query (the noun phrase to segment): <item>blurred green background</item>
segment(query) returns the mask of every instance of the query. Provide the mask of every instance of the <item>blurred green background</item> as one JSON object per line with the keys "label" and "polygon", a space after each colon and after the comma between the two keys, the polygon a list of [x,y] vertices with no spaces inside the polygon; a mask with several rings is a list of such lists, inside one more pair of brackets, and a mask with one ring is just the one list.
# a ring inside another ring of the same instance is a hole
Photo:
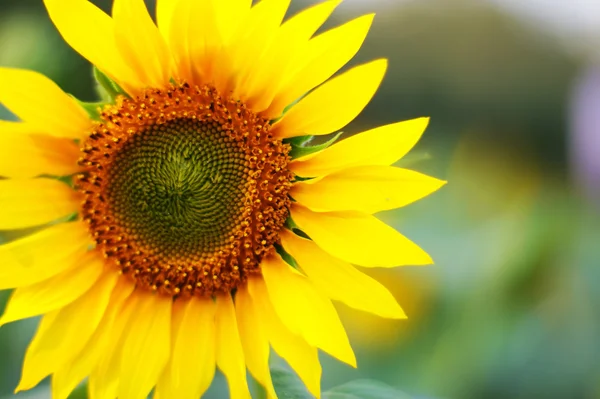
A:
{"label": "blurred green background", "polygon": [[[421,116],[432,116],[430,128],[415,150],[411,167],[447,180],[449,184],[434,195],[409,207],[379,215],[426,249],[436,261],[435,266],[368,271],[392,290],[410,317],[406,321],[386,321],[339,306],[359,359],[358,371],[324,357],[324,389],[357,378],[374,378],[395,386],[415,398],[600,398],[600,62],[600,6],[593,1],[525,0],[345,0],[325,27],[332,27],[366,12],[378,12],[373,29],[353,64],[378,57],[390,58],[390,69],[380,91],[362,115],[345,130],[349,135],[375,126]],[[89,64],[64,43],[46,15],[41,0],[0,0],[0,65],[34,69],[48,75],[67,91],[84,100],[95,100]],[[24,352],[38,321],[28,320],[0,328],[0,398],[49,398],[47,384],[30,393],[13,396]],[[206,397],[223,399],[223,383],[218,380]],[[291,13],[317,1],[292,0]],[[93,1],[108,10],[110,1]],[[12,117],[1,107],[0,118]],[[0,305],[10,293],[0,292]],[[8,234],[0,232],[0,240],[11,239]]]}

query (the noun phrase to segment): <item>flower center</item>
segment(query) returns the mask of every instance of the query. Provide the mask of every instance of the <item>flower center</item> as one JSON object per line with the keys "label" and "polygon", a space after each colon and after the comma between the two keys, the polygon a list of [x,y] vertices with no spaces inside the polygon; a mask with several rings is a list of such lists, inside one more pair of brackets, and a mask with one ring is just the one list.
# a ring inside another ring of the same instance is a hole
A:
{"label": "flower center", "polygon": [[227,131],[223,131],[216,123],[193,121],[189,119],[176,119],[161,125],[155,125],[139,133],[126,142],[116,156],[107,175],[106,195],[116,221],[145,248],[167,259],[203,259],[208,255],[224,249],[233,230],[244,221],[243,207],[246,197],[245,154],[241,144],[231,139]]}
{"label": "flower center", "polygon": [[78,177],[78,186],[85,196],[82,212],[98,247],[109,260],[134,279],[137,285],[172,296],[207,295],[231,291],[244,282],[249,274],[259,273],[261,259],[273,249],[288,214],[289,200],[287,196],[292,176],[287,167],[289,147],[271,136],[269,122],[250,112],[240,101],[222,99],[212,87],[192,88],[184,84],[165,91],[150,90],[136,100],[120,98],[116,105],[107,107],[102,114],[103,123],[98,124],[81,149],[85,154],[79,162],[88,168],[88,172]]}

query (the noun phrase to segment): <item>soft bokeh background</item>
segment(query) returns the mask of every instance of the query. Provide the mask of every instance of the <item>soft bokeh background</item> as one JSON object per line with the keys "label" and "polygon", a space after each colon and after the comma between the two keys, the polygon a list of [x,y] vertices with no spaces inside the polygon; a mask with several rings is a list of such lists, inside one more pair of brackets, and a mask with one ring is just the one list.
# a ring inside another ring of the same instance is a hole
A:
{"label": "soft bokeh background", "polygon": [[[379,379],[417,398],[600,398],[600,2],[593,0],[345,0],[327,26],[334,26],[366,12],[378,12],[371,34],[354,63],[381,57],[390,58],[390,69],[382,87],[364,113],[344,131],[350,134],[378,125],[426,115],[432,116],[431,126],[413,154],[411,167],[448,180],[449,184],[438,193],[412,206],[379,215],[432,253],[436,266],[371,271],[391,288],[410,316],[407,321],[386,321],[340,307],[358,355],[359,367],[357,371],[324,357],[324,388],[362,377]],[[44,11],[41,0],[0,0],[0,65],[28,68],[43,72],[69,92],[85,100],[94,100],[89,64],[63,43]],[[0,328],[0,399],[9,398],[18,381],[23,354],[38,320],[29,320]],[[49,398],[47,385],[19,398]],[[222,380],[206,397],[224,398]],[[292,12],[317,1],[292,0]],[[109,0],[95,2],[108,10]],[[0,107],[0,118],[11,117]],[[11,235],[0,233],[0,238],[7,241]],[[3,303],[10,293],[0,292]]]}

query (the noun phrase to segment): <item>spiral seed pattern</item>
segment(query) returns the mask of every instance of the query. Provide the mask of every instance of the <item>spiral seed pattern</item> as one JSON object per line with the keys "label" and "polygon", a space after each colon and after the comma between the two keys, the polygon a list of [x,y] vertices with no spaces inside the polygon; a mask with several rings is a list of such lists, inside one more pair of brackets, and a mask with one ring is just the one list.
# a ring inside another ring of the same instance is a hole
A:
{"label": "spiral seed pattern", "polygon": [[219,131],[218,124],[179,119],[160,125],[152,126],[129,140],[118,153],[109,171],[106,195],[117,223],[130,235],[135,235],[139,244],[152,249],[166,259],[186,259],[190,257],[203,258],[223,248],[224,239],[235,226],[241,223],[244,198],[245,168],[245,158],[243,148],[229,138],[227,132]]}
{"label": "spiral seed pattern", "polygon": [[117,266],[140,286],[176,297],[195,295],[207,296],[222,292],[229,292],[245,282],[249,274],[260,273],[260,263],[263,257],[272,251],[288,214],[289,202],[287,194],[293,177],[287,168],[289,147],[272,136],[268,122],[248,110],[238,101],[223,98],[211,87],[193,88],[183,83],[166,90],[148,90],[144,96],[134,99],[120,98],[116,105],[107,107],[102,114],[103,123],[99,123],[82,146],[83,156],[79,162],[88,171],[78,176],[77,183],[85,198],[82,208],[82,216],[88,223],[98,249],[102,251],[108,262]]}

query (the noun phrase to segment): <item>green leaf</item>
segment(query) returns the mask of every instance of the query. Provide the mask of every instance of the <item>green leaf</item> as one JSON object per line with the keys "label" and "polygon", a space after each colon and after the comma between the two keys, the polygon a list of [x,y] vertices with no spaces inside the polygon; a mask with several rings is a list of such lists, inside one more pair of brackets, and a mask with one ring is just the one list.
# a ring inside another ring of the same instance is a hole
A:
{"label": "green leaf", "polygon": [[290,152],[290,156],[294,159],[300,158],[325,149],[335,143],[344,132],[339,132],[332,138],[326,142],[318,145],[312,146],[306,146],[312,140],[313,136],[302,136],[285,141],[293,147]]}
{"label": "green leaf", "polygon": [[[411,396],[388,385],[377,381],[364,379],[352,381],[334,388],[324,393],[322,399],[412,399]],[[271,366],[271,373],[274,386],[279,399],[314,399],[313,395],[309,393],[302,381],[298,377],[287,365]]]}
{"label": "green leaf", "polygon": [[288,368],[273,366],[271,370],[272,379],[274,387],[279,399],[314,399],[314,396],[309,393],[305,386],[295,373]]}
{"label": "green leaf", "polygon": [[115,98],[120,95],[124,96],[129,97],[127,93],[115,82],[106,75],[96,67],[94,65],[93,70],[93,74],[96,81],[98,85],[96,89],[101,98],[103,102],[114,103]]}
{"label": "green leaf", "polygon": [[327,393],[324,394],[323,399],[363,399],[361,398],[360,398],[355,395],[347,393],[331,392]]}
{"label": "green leaf", "polygon": [[355,380],[334,388],[324,393],[323,399],[411,399],[411,396],[388,385],[378,381],[370,380]]}

